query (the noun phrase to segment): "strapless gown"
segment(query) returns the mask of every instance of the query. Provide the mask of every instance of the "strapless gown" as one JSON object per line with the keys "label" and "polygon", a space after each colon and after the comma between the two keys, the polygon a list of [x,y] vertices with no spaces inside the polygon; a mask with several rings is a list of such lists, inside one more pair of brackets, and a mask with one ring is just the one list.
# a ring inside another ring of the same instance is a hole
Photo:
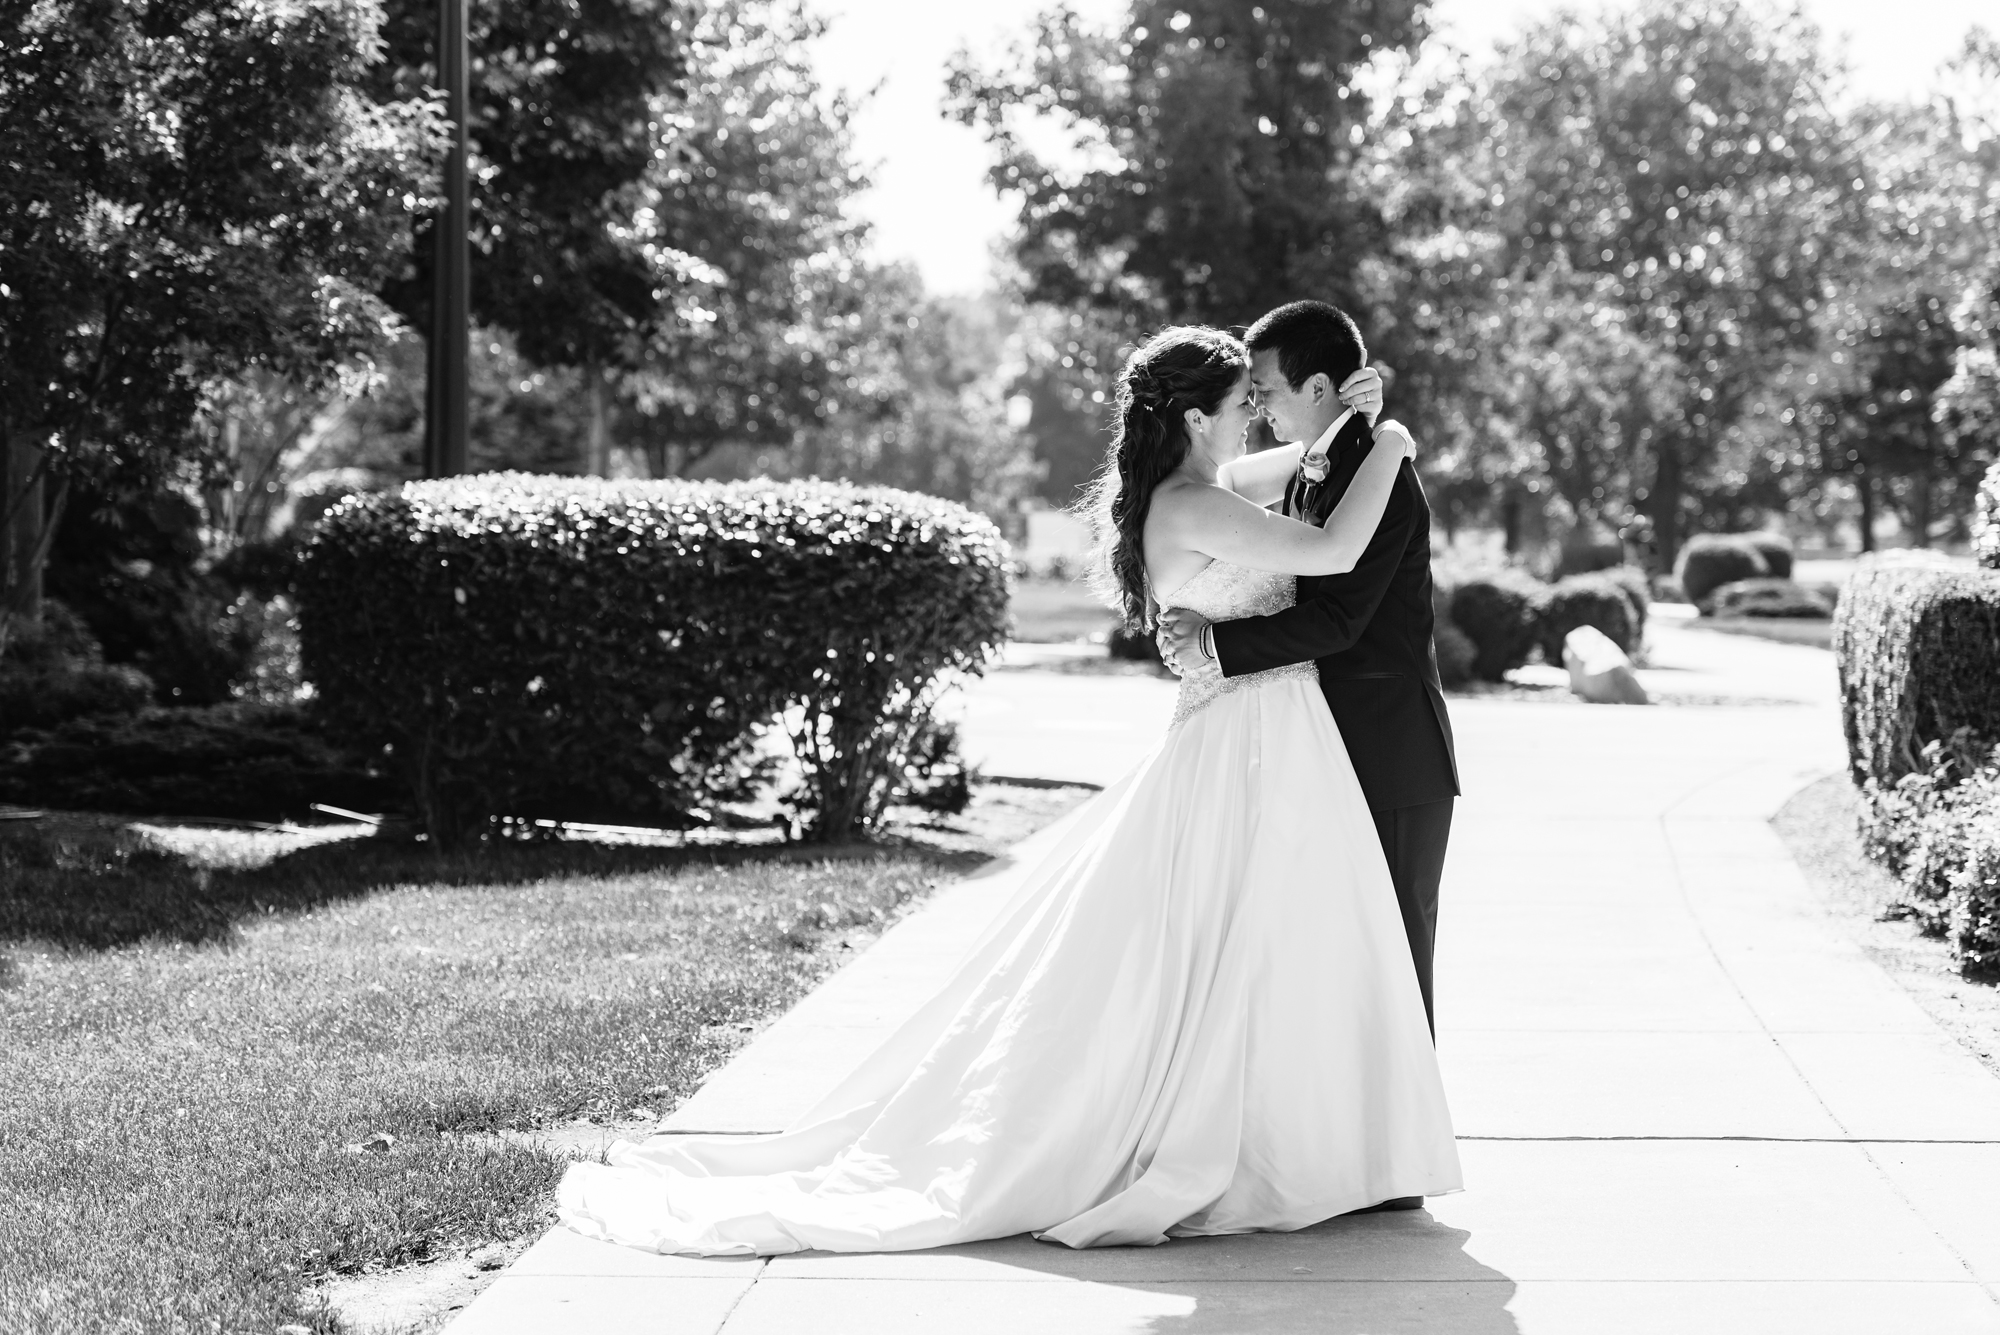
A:
{"label": "strapless gown", "polygon": [[[1159,1243],[1169,1237],[1294,1229],[1395,1196],[1448,1194],[1462,1186],[1454,1136],[1401,918],[1378,837],[1311,663],[1225,680],[1211,670],[1184,681],[1171,728],[1145,761],[1086,806],[1061,844],[1029,875],[945,985],[793,1128],[774,1136],[660,1136],[612,1147],[608,1164],[573,1164],[559,1187],[560,1220],[583,1234],[660,1252],[705,1255],[916,1249],[1026,1233],[1074,1247]],[[1218,620],[1270,612],[1291,603],[1293,579],[1215,562],[1166,600]]]}

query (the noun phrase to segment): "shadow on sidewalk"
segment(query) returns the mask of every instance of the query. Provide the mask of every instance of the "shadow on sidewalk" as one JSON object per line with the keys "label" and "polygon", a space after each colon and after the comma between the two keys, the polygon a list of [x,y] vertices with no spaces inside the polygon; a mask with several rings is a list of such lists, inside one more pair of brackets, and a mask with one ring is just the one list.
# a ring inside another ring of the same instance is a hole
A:
{"label": "shadow on sidewalk", "polygon": [[1339,1217],[1297,1232],[1172,1240],[1158,1247],[1108,1248],[1076,1251],[1023,1236],[914,1254],[946,1261],[935,1278],[955,1275],[949,1257],[974,1264],[981,1279],[1025,1278],[1028,1271],[1092,1284],[1090,1299],[1066,1298],[1060,1307],[1071,1315],[1062,1329],[1145,1332],[1149,1335],[1385,1335],[1388,1331],[1427,1335],[1519,1335],[1519,1325],[1507,1309],[1517,1291],[1513,1279],[1466,1254],[1470,1232],[1445,1226],[1425,1211]]}

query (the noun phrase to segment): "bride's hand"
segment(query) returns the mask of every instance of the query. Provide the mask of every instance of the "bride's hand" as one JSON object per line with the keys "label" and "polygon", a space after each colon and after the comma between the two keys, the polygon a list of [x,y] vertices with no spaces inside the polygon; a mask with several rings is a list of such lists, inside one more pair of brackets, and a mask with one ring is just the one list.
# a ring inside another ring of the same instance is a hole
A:
{"label": "bride's hand", "polygon": [[1338,387],[1337,396],[1343,406],[1358,412],[1370,423],[1374,423],[1383,405],[1384,393],[1382,377],[1374,366],[1366,366],[1351,375]]}
{"label": "bride's hand", "polygon": [[1405,458],[1414,460],[1417,453],[1416,442],[1406,427],[1393,419],[1375,424],[1374,430],[1378,439],[1385,435],[1401,439]]}

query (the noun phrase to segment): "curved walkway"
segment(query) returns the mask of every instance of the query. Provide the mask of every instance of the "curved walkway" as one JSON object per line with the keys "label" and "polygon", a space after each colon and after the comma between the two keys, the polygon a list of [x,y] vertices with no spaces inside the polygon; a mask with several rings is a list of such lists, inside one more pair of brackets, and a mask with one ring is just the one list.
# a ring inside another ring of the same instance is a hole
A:
{"label": "curved walkway", "polygon": [[[1470,1188],[1419,1213],[1347,1217],[1296,1234],[1179,1241],[1157,1248],[1076,1253],[1019,1239],[916,1254],[703,1261],[650,1256],[551,1232],[452,1325],[453,1335],[564,1331],[773,1333],[1255,1332],[1647,1335],[1651,1332],[1999,1332],[2000,1083],[1946,1036],[1856,947],[1826,927],[1767,819],[1794,791],[1841,764],[1837,718],[1827,705],[1642,709],[1472,700],[1455,705],[1466,786],[1445,887],[1438,974],[1440,1044]],[[1025,857],[948,890],[754,1042],[670,1120],[669,1129],[750,1131],[779,1127],[934,982],[1000,899]],[[1058,713],[1146,724],[1151,684],[1022,672],[967,710],[971,743],[1027,695]],[[1128,726],[1074,755],[1139,744]]]}

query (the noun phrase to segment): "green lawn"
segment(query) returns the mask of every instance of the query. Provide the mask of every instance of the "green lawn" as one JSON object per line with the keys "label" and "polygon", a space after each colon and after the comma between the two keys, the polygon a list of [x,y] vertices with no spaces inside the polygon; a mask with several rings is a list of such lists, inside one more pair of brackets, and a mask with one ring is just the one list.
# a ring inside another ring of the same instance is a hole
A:
{"label": "green lawn", "polygon": [[[288,1322],[334,1332],[338,1318],[304,1295],[315,1278],[457,1252],[542,1228],[564,1160],[532,1144],[485,1133],[676,1104],[760,1022],[780,1012],[914,899],[1079,800],[1082,793],[984,786],[966,818],[903,830],[895,845],[806,859],[784,849],[737,856],[628,845],[562,843],[504,846],[440,860],[420,847],[365,839],[148,831],[93,817],[0,827],[0,1329],[14,1335],[123,1331],[269,1332]],[[359,1148],[385,1132],[390,1149]]]}

